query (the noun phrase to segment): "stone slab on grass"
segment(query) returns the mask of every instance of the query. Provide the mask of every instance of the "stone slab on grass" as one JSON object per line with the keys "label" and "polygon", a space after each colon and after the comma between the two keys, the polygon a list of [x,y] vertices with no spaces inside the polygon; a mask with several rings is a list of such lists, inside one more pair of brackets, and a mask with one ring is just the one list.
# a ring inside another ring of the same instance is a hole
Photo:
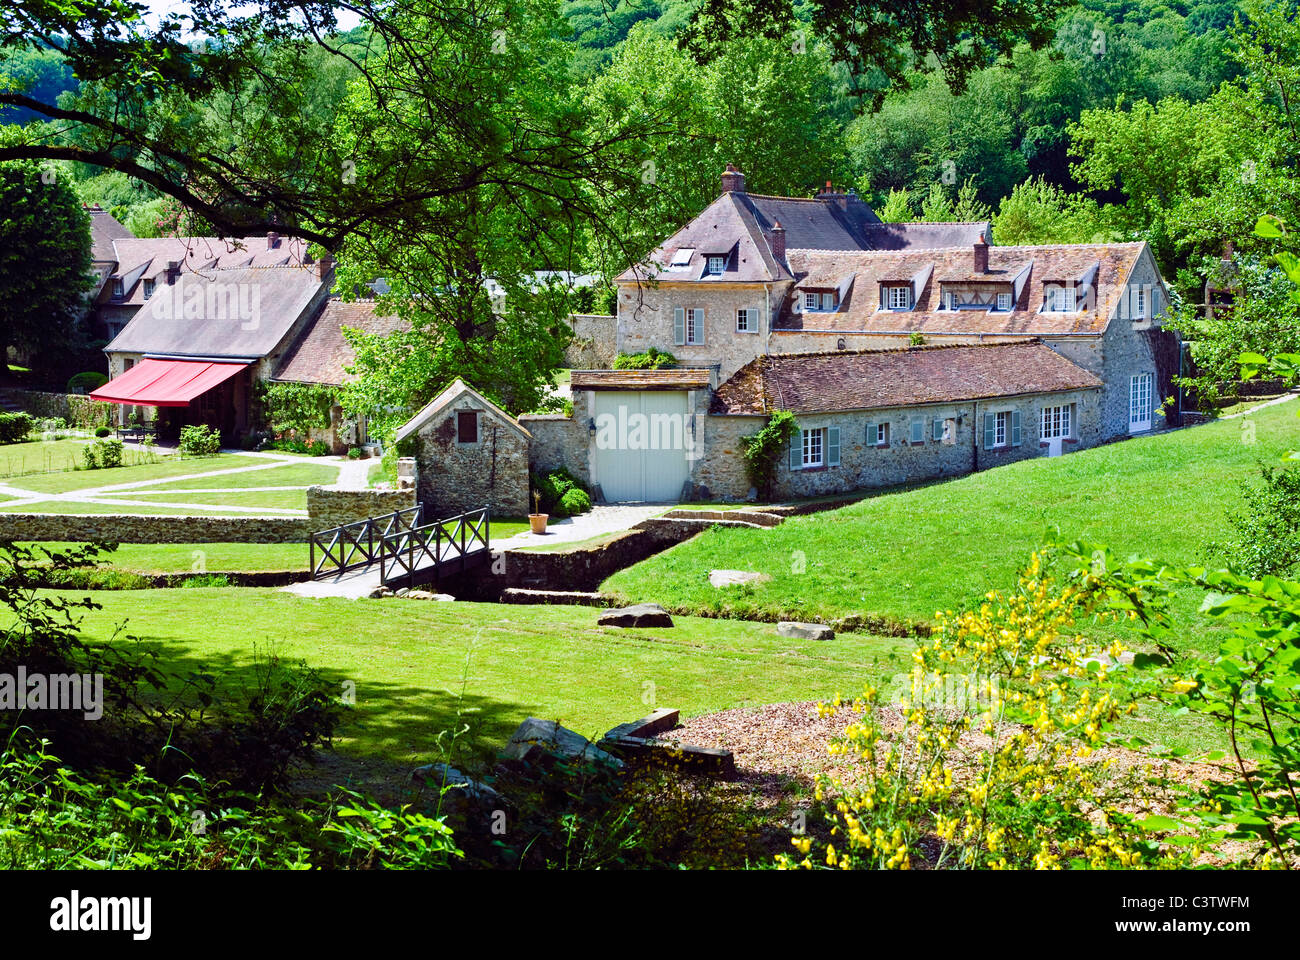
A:
{"label": "stone slab on grass", "polygon": [[725,587],[747,583],[765,582],[771,579],[770,575],[754,571],[747,571],[726,569],[710,570],[709,579],[712,586],[720,589]]}
{"label": "stone slab on grass", "polygon": [[622,762],[578,733],[560,726],[558,722],[529,717],[517,729],[502,752],[503,758],[531,761],[547,755],[571,759],[585,759],[622,767]]}
{"label": "stone slab on grass", "polygon": [[657,604],[638,604],[633,606],[605,611],[598,617],[597,624],[601,626],[630,627],[670,627],[674,625],[671,617],[663,607]]}
{"label": "stone slab on grass", "polygon": [[649,715],[639,720],[621,724],[610,730],[606,735],[606,740],[616,740],[622,737],[652,737],[673,729],[679,724],[679,710],[672,708],[662,708],[654,711]]}
{"label": "stone slab on grass", "polygon": [[778,624],[777,633],[783,637],[824,641],[833,639],[835,635],[833,628],[823,624],[783,621]]}
{"label": "stone slab on grass", "polygon": [[660,741],[647,738],[625,736],[614,739],[602,741],[612,752],[631,761],[653,762],[686,773],[697,773],[727,779],[735,776],[735,763],[732,751],[724,749]]}

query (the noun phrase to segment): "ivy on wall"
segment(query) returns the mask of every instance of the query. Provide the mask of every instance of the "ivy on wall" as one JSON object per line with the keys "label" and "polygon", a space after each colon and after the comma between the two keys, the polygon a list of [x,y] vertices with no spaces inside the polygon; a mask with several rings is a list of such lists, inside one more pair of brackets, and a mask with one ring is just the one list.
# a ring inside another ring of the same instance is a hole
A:
{"label": "ivy on wall", "polygon": [[264,421],[277,435],[291,432],[304,436],[312,429],[325,429],[331,426],[331,408],[339,402],[337,387],[321,384],[293,383],[270,383],[260,382],[258,387],[256,399],[261,407]]}

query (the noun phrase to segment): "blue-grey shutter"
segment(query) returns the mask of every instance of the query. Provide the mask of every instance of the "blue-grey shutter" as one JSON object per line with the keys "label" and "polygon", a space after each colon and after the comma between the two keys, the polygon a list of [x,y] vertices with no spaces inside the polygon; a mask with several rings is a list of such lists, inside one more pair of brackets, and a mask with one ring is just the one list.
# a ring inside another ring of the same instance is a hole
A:
{"label": "blue-grey shutter", "polygon": [[1013,447],[1021,445],[1021,415],[1019,409],[1012,411],[1012,431],[1011,444]]}
{"label": "blue-grey shutter", "polygon": [[937,418],[933,420],[932,429],[932,439],[935,441],[941,441],[943,438],[944,420]]}
{"label": "blue-grey shutter", "polygon": [[865,427],[864,442],[869,446],[875,446],[877,443],[877,433],[876,424],[872,422],[868,422]]}
{"label": "blue-grey shutter", "polygon": [[991,449],[995,446],[996,440],[996,420],[995,415],[986,413],[984,416],[984,449]]}
{"label": "blue-grey shutter", "polygon": [[924,422],[920,419],[910,421],[910,441],[913,443],[924,443]]}
{"label": "blue-grey shutter", "polygon": [[840,429],[837,427],[827,428],[827,466],[838,466],[840,463]]}
{"label": "blue-grey shutter", "polygon": [[679,307],[674,309],[674,329],[673,333],[675,345],[683,345],[685,342],[685,312],[684,308]]}
{"label": "blue-grey shutter", "polygon": [[790,442],[790,455],[789,466],[792,471],[802,469],[802,431],[796,431],[793,436]]}

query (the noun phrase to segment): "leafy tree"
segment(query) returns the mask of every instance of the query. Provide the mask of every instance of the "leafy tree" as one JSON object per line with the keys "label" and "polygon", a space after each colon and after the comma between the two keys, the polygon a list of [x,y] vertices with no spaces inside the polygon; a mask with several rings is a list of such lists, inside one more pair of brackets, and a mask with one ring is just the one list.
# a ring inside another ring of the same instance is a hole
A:
{"label": "leafy tree", "polygon": [[89,218],[65,177],[52,167],[40,168],[32,164],[0,163],[0,362],[5,362],[10,346],[38,355],[64,355],[82,341],[81,319],[85,309],[85,297],[90,288],[91,246]]}
{"label": "leafy tree", "polygon": [[1110,233],[1103,225],[1102,214],[1096,202],[1084,196],[1069,193],[1039,178],[1032,178],[1017,186],[1001,203],[993,223],[994,236],[1000,245],[1024,245],[1101,242],[1110,239]]}
{"label": "leafy tree", "polygon": [[1229,520],[1238,535],[1227,547],[1230,563],[1251,578],[1258,579],[1266,575],[1289,576],[1300,562],[1300,471],[1275,469],[1266,466],[1261,469],[1261,484],[1242,483],[1244,507],[1229,513]]}
{"label": "leafy tree", "polygon": [[911,195],[905,187],[899,189],[890,189],[883,204],[876,211],[881,220],[887,223],[911,222],[914,218],[911,202]]}

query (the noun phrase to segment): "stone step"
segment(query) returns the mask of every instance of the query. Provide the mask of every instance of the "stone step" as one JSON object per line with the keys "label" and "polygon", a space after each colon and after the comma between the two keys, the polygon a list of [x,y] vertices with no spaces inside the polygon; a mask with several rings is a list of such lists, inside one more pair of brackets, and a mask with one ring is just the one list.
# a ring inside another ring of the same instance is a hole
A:
{"label": "stone step", "polygon": [[733,510],[699,510],[680,508],[669,511],[663,515],[662,519],[679,520],[705,520],[718,523],[728,523],[737,522],[755,526],[768,527],[778,526],[784,522],[785,516],[760,510],[737,509]]}
{"label": "stone step", "polygon": [[695,517],[665,517],[648,518],[639,525],[643,528],[650,526],[671,526],[684,529],[695,529],[702,531],[717,526],[757,529],[767,529],[764,525],[758,523],[734,520],[721,520],[703,519]]}
{"label": "stone step", "polygon": [[575,591],[563,591],[513,587],[504,589],[499,600],[503,603],[527,604],[584,605],[602,607],[608,607],[611,602],[611,598],[597,592]]}

